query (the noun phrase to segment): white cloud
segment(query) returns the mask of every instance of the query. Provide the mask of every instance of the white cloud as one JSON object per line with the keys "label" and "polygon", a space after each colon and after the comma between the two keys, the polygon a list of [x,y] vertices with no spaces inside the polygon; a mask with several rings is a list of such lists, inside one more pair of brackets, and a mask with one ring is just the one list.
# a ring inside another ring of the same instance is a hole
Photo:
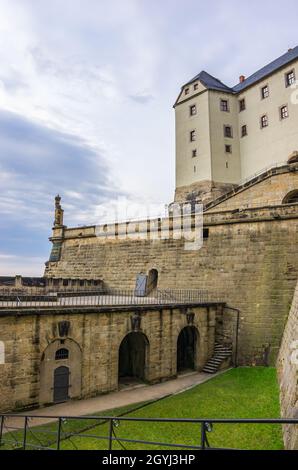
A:
{"label": "white cloud", "polygon": [[45,260],[40,257],[34,257],[18,256],[3,254],[0,253],[0,276],[14,276],[18,274],[25,276],[42,276],[44,269],[44,264]]}
{"label": "white cloud", "polygon": [[[280,3],[252,1],[248,4],[232,1],[215,0],[211,9],[196,0],[167,0],[152,2],[145,0],[50,0],[0,0],[0,109],[14,112],[51,133],[61,132],[74,142],[84,142],[86,153],[82,152],[73,160],[59,154],[63,147],[52,150],[52,140],[43,136],[43,144],[15,137],[10,143],[6,140],[6,151],[15,152],[19,143],[18,154],[26,154],[27,168],[25,173],[21,160],[4,165],[5,155],[2,144],[0,159],[0,210],[5,216],[5,223],[9,224],[16,213],[21,227],[34,228],[49,232],[52,219],[52,197],[55,192],[64,192],[65,216],[70,225],[92,221],[101,208],[108,205],[107,199],[116,200],[118,193],[128,193],[131,200],[170,202],[174,194],[174,114],[172,106],[182,83],[204,69],[231,85],[235,84],[240,73],[248,74],[296,43],[295,31],[298,8],[297,2],[289,0],[286,8]],[[5,240],[0,240],[1,250],[9,238],[7,233]],[[81,176],[72,172],[77,165]],[[66,165],[59,167],[59,160]],[[282,36],[275,31],[284,31]]]}

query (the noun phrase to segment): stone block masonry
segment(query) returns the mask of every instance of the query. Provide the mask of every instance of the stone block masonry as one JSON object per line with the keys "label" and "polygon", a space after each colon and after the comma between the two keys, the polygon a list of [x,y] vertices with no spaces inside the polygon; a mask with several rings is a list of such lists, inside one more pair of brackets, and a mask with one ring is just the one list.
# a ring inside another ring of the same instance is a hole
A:
{"label": "stone block masonry", "polygon": [[236,210],[255,207],[270,206],[278,206],[282,204],[287,195],[298,188],[298,164],[294,163],[266,171],[258,176],[237,187],[231,192],[226,193],[223,197],[206,205],[207,212],[215,212],[229,210]]}
{"label": "stone block masonry", "polygon": [[289,310],[298,274],[298,217],[297,204],[250,208],[240,211],[208,212],[204,214],[204,227],[209,230],[202,248],[197,251],[185,251],[184,240],[173,240],[171,229],[169,239],[123,240],[106,237],[96,237],[96,227],[65,228],[61,235],[61,257],[58,262],[48,262],[45,275],[50,277],[102,279],[107,286],[129,289],[134,289],[137,273],[147,273],[152,269],[158,270],[158,287],[163,289],[170,288],[190,289],[195,288],[208,290],[211,298],[219,299],[241,310],[239,345],[239,362],[244,365],[253,364],[275,364],[283,332],[284,326]]}
{"label": "stone block masonry", "polygon": [[[280,387],[281,416],[285,418],[298,418],[298,282],[297,284],[291,308],[285,329],[277,364]],[[291,450],[295,449],[298,450],[298,427],[291,425],[284,425],[283,430],[285,448]]]}
{"label": "stone block masonry", "polygon": [[[5,362],[0,365],[0,411],[12,410],[52,403],[55,398],[55,371],[61,367],[69,371],[68,398],[86,398],[117,389],[119,380],[119,363],[122,358],[125,364],[127,348],[121,356],[120,346],[127,335],[131,334],[140,339],[145,338],[143,370],[139,373],[147,383],[153,383],[175,377],[177,373],[177,360],[178,338],[181,332],[186,328],[196,331],[196,343],[193,350],[194,370],[201,370],[208,359],[212,356],[215,338],[216,321],[221,315],[223,306],[219,304],[191,305],[187,307],[175,304],[164,306],[148,306],[110,307],[43,309],[16,309],[8,311],[0,310],[0,340],[5,346]],[[139,322],[132,323],[136,315]],[[137,358],[142,353],[138,348]],[[191,312],[191,321],[187,316]],[[133,349],[128,355],[133,354]]]}

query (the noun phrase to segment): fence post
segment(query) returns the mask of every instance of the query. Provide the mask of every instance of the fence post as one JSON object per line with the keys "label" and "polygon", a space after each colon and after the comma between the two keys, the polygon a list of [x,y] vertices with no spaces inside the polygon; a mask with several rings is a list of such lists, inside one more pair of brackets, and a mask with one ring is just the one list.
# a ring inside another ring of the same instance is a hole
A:
{"label": "fence post", "polygon": [[112,450],[112,445],[113,429],[113,419],[110,419],[109,434],[109,450]]}
{"label": "fence post", "polygon": [[1,418],[0,433],[0,448],[2,444],[2,438],[3,434],[4,422],[5,418],[2,414]]}
{"label": "fence post", "polygon": [[28,418],[27,416],[25,417],[24,426],[23,442],[23,450],[26,450],[26,444],[27,430]]}
{"label": "fence post", "polygon": [[62,419],[63,418],[59,417],[58,425],[57,440],[57,444],[56,449],[59,450],[60,450],[60,445],[61,433]]}
{"label": "fence post", "polygon": [[201,450],[205,450],[206,434],[206,430],[205,423],[204,420],[201,424]]}

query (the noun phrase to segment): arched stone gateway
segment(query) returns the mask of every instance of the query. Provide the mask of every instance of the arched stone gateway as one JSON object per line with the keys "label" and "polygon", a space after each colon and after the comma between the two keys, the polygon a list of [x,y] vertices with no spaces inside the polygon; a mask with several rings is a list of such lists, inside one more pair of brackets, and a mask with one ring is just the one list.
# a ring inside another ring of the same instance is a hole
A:
{"label": "arched stone gateway", "polygon": [[131,332],[125,336],[120,345],[119,350],[119,362],[118,371],[119,383],[128,383],[137,380],[145,381],[147,378],[147,368],[148,354],[149,342],[146,336],[140,332]]}
{"label": "arched stone gateway", "polygon": [[62,402],[72,398],[80,398],[82,390],[81,378],[82,376],[82,353],[80,347],[74,340],[68,338],[66,339],[57,339],[51,342],[44,351],[41,358],[40,371],[40,393],[39,398],[40,404],[45,404]]}
{"label": "arched stone gateway", "polygon": [[182,372],[188,370],[197,370],[197,355],[199,343],[199,334],[197,328],[193,326],[185,326],[181,331],[178,337],[177,342],[177,373]]}

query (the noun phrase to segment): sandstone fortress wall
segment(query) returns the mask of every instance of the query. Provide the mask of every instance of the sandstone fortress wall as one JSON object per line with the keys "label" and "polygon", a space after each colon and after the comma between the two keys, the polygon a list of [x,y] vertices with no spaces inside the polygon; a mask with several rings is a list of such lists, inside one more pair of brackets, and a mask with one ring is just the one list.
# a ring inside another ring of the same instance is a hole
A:
{"label": "sandstone fortress wall", "polygon": [[[118,389],[119,347],[125,336],[133,331],[131,319],[136,313],[141,319],[138,332],[146,337],[147,343],[145,355],[145,381],[151,383],[175,377],[177,373],[177,338],[182,329],[188,326],[187,314],[190,310],[194,316],[191,325],[197,332],[198,336],[196,349],[195,368],[200,370],[212,353],[214,347],[216,318],[222,316],[222,306],[218,304],[204,306],[192,306],[187,309],[183,306],[151,307],[113,307],[86,309],[46,309],[42,311],[30,310],[0,312],[0,338],[5,344],[5,363],[0,365],[0,411],[52,403],[53,399],[53,370],[58,366],[68,366],[71,372],[69,393],[70,398],[85,398]],[[69,359],[55,361],[55,352],[60,348],[66,348],[70,351]],[[67,335],[61,335],[58,327],[60,322],[68,321],[70,325]]]}
{"label": "sandstone fortress wall", "polygon": [[[53,242],[61,244],[61,256],[58,261],[47,263],[46,276],[54,277],[87,277],[101,279],[106,286],[129,289],[135,288],[136,276],[140,273],[147,273],[152,269],[158,270],[158,287],[163,289],[170,288],[200,288],[209,290],[210,299],[223,301],[241,310],[239,346],[239,359],[241,364],[274,364],[277,356],[284,327],[297,278],[298,268],[298,217],[297,204],[281,204],[288,191],[288,185],[293,188],[298,186],[298,171],[289,171],[271,177],[254,185],[212,209],[204,213],[204,228],[208,230],[202,248],[197,251],[185,251],[184,241],[171,238],[164,240],[160,238],[153,240],[112,239],[96,236],[96,227],[66,228],[54,230]],[[245,192],[247,205],[253,205],[242,210],[234,209],[242,205],[239,200]],[[270,204],[254,208],[254,200],[259,204],[266,202]]]}
{"label": "sandstone fortress wall", "polygon": [[[280,391],[281,413],[282,417],[289,418],[298,418],[298,282],[297,284],[290,312],[284,333],[280,351],[277,364],[278,368],[278,374],[280,385]],[[284,425],[284,441],[286,449],[298,449],[298,427],[296,426]]]}
{"label": "sandstone fortress wall", "polygon": [[[0,410],[7,410],[56,402],[55,373],[61,366],[70,382],[66,388],[70,398],[83,398],[118,389],[121,370],[150,383],[175,377],[179,371],[179,357],[191,348],[193,356],[190,369],[201,370],[215,354],[216,346],[228,346],[232,342],[234,359],[240,365],[275,365],[280,350],[278,361],[282,411],[286,417],[296,412],[297,388],[297,369],[289,360],[289,351],[293,340],[297,339],[297,290],[289,313],[298,276],[298,106],[290,101],[292,89],[286,81],[289,73],[298,75],[298,46],[283,56],[232,89],[203,71],[183,87],[175,104],[176,122],[176,182],[175,203],[190,202],[192,224],[196,218],[195,202],[203,202],[203,246],[196,250],[185,250],[185,237],[176,237],[177,230],[182,229],[186,219],[174,215],[174,204],[169,204],[169,218],[105,225],[101,226],[66,227],[59,194],[55,199],[55,219],[51,239],[52,247],[43,278],[0,277]],[[167,295],[167,301],[157,305],[140,305],[136,298],[135,286],[139,279],[151,276],[155,279],[153,293]],[[200,289],[208,292],[206,299],[191,304],[174,299],[168,292],[172,289]],[[132,291],[132,304],[113,304],[101,297],[104,291],[119,289]],[[93,308],[66,302],[81,290],[86,297],[93,289],[105,304],[98,302]],[[30,291],[47,302],[50,295],[56,295],[56,305],[22,305],[22,299]],[[285,427],[285,442],[288,449],[297,446],[297,434],[291,434]],[[260,129],[260,117],[268,114],[269,126]],[[263,86],[269,86],[269,95],[262,99],[260,94]],[[288,117],[281,119],[280,109],[288,105]],[[69,357],[56,357],[61,349],[68,350]],[[229,138],[223,132],[226,125],[233,127]],[[241,137],[242,125],[247,125],[248,134]],[[225,152],[225,145],[232,145],[232,153]],[[245,109],[241,110],[239,101],[245,99]],[[124,361],[133,356],[129,368]],[[183,339],[180,352],[178,345],[182,333]],[[195,131],[195,140],[190,140],[191,131]],[[227,108],[222,110],[222,101],[226,102]],[[59,295],[62,291],[64,296],[61,304]],[[135,342],[129,342],[132,334]]]}

